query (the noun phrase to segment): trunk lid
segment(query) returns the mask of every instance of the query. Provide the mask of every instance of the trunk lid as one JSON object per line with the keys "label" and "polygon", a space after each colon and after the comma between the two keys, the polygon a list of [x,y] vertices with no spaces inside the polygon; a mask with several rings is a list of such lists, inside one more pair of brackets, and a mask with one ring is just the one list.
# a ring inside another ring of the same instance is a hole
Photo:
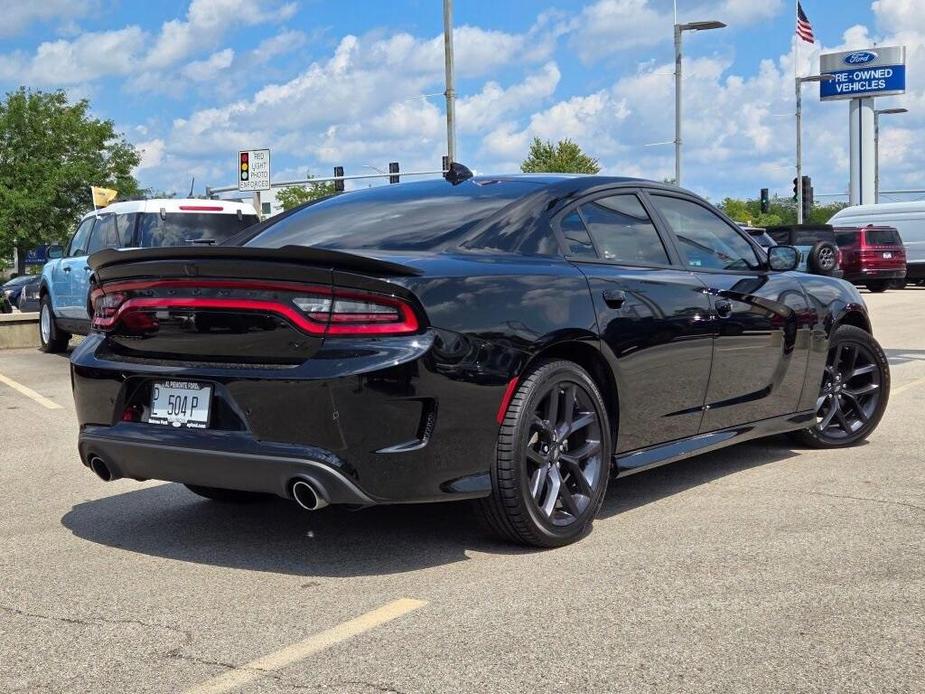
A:
{"label": "trunk lid", "polygon": [[[385,278],[418,274],[414,268],[374,258],[335,251],[293,246],[276,249],[232,247],[168,248],[99,252],[88,260],[95,276],[93,328],[108,333],[104,348],[115,358],[156,362],[193,362],[268,365],[296,365],[312,357],[320,349],[327,334],[351,332],[351,318],[361,317],[369,324],[363,331],[384,333],[399,326],[419,325],[405,301],[395,296],[398,289]],[[363,277],[361,292],[334,289],[334,274]],[[338,312],[337,306],[346,306],[346,321]]]}

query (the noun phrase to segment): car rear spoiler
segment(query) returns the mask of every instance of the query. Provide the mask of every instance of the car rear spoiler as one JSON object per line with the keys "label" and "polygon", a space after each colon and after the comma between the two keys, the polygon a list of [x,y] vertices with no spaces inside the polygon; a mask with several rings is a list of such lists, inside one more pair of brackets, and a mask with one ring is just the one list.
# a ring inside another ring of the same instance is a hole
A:
{"label": "car rear spoiler", "polygon": [[416,268],[368,256],[312,247],[289,245],[278,249],[234,246],[190,247],[170,247],[124,250],[106,249],[93,254],[86,262],[96,274],[102,270],[125,264],[158,261],[234,260],[306,264],[375,275],[402,276],[415,276],[422,273]]}

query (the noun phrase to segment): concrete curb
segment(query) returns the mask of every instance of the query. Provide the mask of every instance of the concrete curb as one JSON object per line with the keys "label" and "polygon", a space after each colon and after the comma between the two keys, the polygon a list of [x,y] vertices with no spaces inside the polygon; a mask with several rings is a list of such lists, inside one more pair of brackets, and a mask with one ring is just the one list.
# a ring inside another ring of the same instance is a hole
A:
{"label": "concrete curb", "polygon": [[10,314],[0,314],[0,349],[40,347],[38,326],[39,318],[39,313],[21,313],[17,312]]}

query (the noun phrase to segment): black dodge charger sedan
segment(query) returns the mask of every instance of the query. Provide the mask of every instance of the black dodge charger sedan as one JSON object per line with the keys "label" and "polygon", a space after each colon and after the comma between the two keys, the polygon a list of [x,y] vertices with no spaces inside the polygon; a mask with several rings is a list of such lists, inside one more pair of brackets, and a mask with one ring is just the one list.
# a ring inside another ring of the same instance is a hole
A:
{"label": "black dodge charger sedan", "polygon": [[855,288],[840,279],[793,272],[797,258],[792,246],[763,249],[706,201],[675,187],[623,177],[515,176],[454,178],[373,188],[316,201],[261,223],[219,247],[105,251],[92,255],[94,331],[71,356],[81,461],[103,479],[173,480],[208,498],[238,502],[269,493],[292,499],[305,508],[475,499],[492,527],[515,542],[557,547],[588,532],[610,479],[757,437],[789,432],[811,447],[841,447],[863,440],[876,427],[887,404],[890,376],[885,355],[872,336],[865,304]]}

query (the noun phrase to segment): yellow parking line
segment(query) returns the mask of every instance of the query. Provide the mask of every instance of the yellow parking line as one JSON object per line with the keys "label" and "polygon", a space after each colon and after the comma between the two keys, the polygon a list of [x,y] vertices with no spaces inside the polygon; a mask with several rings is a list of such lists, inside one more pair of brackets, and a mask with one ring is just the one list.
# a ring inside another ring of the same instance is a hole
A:
{"label": "yellow parking line", "polygon": [[925,377],[909,382],[897,388],[893,388],[891,391],[891,395],[895,395],[917,386],[925,384]]}
{"label": "yellow parking line", "polygon": [[396,600],[302,641],[250,662],[204,682],[187,690],[186,694],[220,694],[247,684],[260,677],[263,673],[276,671],[302,660],[313,654],[375,628],[428,604],[424,601],[404,598]]}
{"label": "yellow parking line", "polygon": [[62,406],[43,396],[31,389],[1,374],[0,375],[0,381],[29,398],[49,409],[62,409]]}

